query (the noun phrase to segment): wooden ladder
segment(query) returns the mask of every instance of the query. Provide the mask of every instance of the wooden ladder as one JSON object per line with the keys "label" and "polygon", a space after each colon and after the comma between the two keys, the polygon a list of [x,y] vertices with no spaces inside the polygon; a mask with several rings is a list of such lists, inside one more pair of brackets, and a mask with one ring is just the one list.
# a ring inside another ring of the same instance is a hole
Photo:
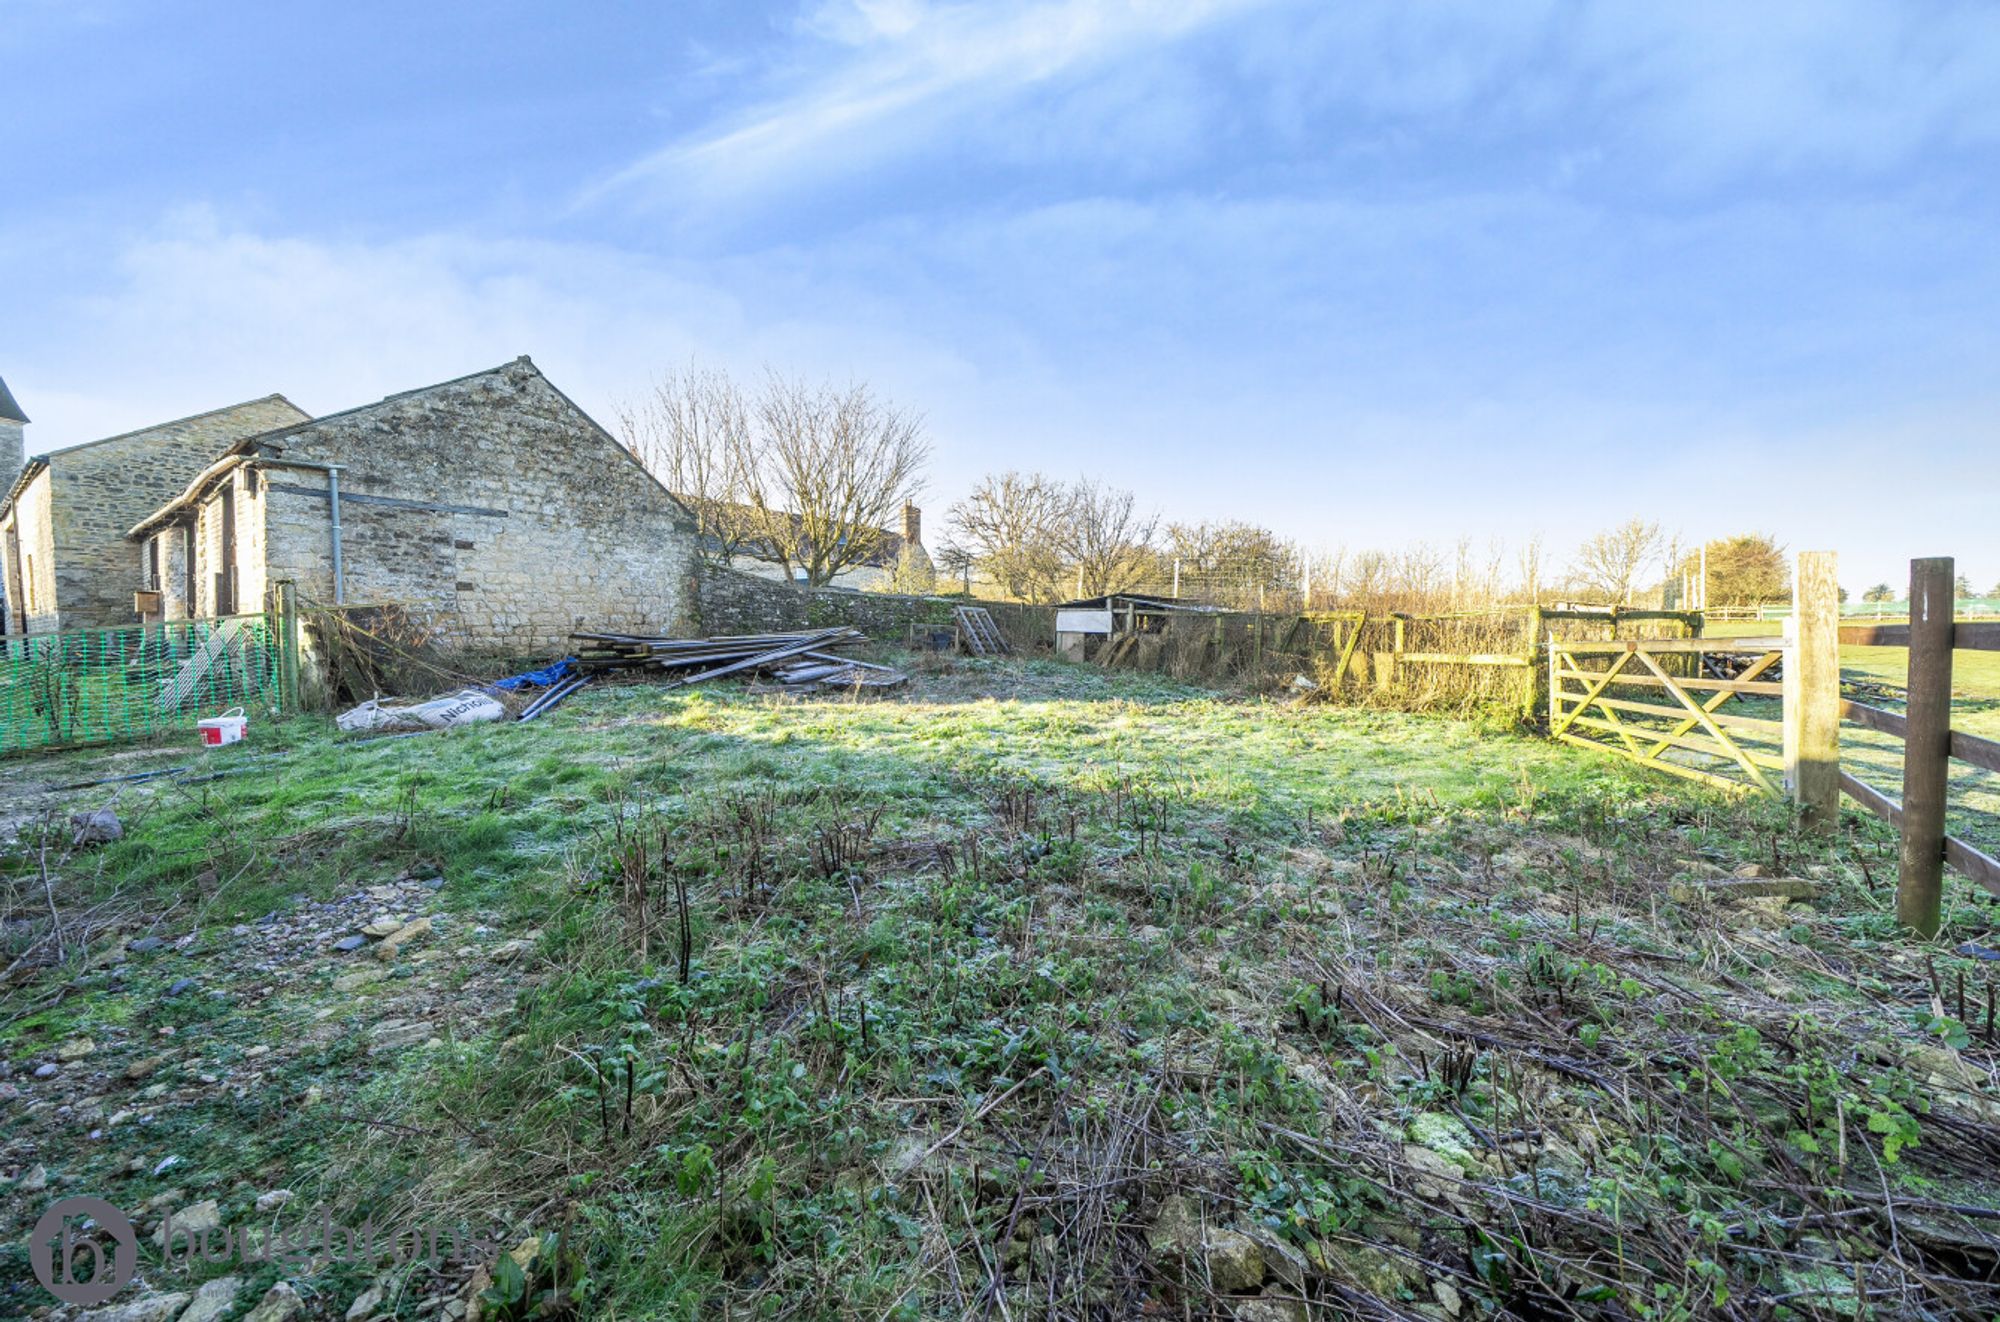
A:
{"label": "wooden ladder", "polygon": [[1005,654],[1012,650],[984,607],[961,606],[954,609],[960,637],[974,655],[983,656]]}

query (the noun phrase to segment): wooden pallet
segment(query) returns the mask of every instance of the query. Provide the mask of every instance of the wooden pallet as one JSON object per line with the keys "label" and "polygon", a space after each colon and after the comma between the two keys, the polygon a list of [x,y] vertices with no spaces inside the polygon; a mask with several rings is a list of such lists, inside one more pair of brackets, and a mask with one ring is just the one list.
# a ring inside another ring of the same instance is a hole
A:
{"label": "wooden pallet", "polygon": [[961,606],[954,609],[960,642],[976,656],[1002,655],[1012,651],[985,607]]}

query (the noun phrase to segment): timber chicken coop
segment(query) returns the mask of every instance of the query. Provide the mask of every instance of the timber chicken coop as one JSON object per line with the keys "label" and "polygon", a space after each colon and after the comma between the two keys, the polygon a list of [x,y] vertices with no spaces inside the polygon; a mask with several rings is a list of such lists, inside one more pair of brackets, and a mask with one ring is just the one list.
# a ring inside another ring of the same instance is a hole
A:
{"label": "timber chicken coop", "polygon": [[1137,647],[1143,639],[1163,636],[1172,620],[1200,616],[1220,614],[1216,608],[1170,599],[1118,593],[1060,603],[1056,607],[1056,653],[1074,661],[1101,660],[1108,665],[1121,658],[1117,655]]}

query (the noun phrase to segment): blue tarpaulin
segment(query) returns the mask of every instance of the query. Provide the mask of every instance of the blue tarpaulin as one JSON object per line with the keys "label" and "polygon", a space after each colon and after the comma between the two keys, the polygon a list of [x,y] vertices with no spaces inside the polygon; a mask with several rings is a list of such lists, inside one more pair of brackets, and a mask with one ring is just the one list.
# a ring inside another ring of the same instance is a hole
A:
{"label": "blue tarpaulin", "polygon": [[572,672],[575,666],[575,658],[565,658],[549,666],[493,682],[492,689],[511,690],[527,687],[548,688]]}

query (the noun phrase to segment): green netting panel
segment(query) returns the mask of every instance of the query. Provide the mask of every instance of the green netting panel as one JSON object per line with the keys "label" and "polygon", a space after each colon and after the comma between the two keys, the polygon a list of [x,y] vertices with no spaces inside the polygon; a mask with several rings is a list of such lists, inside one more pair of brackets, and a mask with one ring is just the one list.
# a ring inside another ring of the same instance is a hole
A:
{"label": "green netting panel", "polygon": [[259,615],[135,625],[127,628],[6,637],[0,644],[0,752],[135,738],[169,730],[192,729],[198,720],[237,705],[272,705],[280,701],[285,661],[283,631],[271,617]]}

